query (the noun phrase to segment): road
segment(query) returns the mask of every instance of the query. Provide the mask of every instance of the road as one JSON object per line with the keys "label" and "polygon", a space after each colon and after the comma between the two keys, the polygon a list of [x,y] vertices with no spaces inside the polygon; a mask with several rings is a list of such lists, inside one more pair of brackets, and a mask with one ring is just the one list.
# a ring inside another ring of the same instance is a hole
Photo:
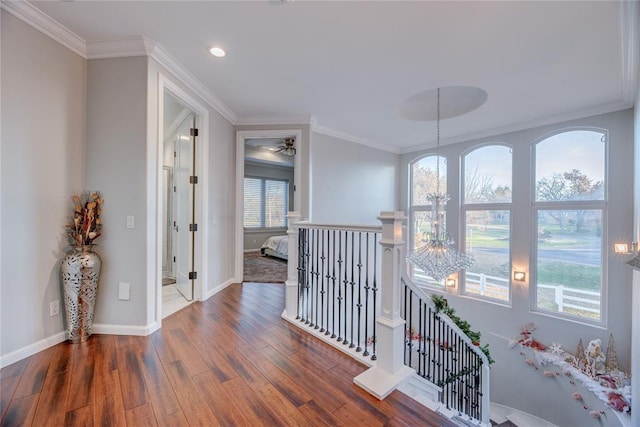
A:
{"label": "road", "polygon": [[[574,249],[570,250],[564,249],[540,249],[538,252],[538,259],[552,261],[567,262],[584,265],[595,266],[600,266],[601,262],[600,251],[593,249]],[[508,248],[474,248],[471,254],[474,252],[482,252],[508,255]]]}

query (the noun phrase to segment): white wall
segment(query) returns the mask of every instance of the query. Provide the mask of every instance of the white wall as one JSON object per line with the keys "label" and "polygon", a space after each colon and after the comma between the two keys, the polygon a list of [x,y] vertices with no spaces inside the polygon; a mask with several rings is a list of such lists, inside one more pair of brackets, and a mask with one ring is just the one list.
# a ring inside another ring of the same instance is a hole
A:
{"label": "white wall", "polygon": [[392,211],[398,208],[397,188],[399,165],[398,155],[315,132],[313,132],[310,147],[311,220],[316,223],[379,225],[377,218],[381,211]]}
{"label": "white wall", "polygon": [[[633,309],[632,330],[632,364],[631,368],[632,376],[632,398],[633,402],[640,402],[640,271],[634,271],[632,282],[632,305]],[[634,113],[634,180],[633,189],[634,235],[636,241],[640,241],[640,71],[639,71]],[[640,410],[636,409],[632,414],[632,425],[640,425]]]}
{"label": "white wall", "polygon": [[2,251],[1,264],[1,356],[3,365],[27,355],[19,352],[27,346],[47,345],[40,340],[60,340],[63,329],[62,315],[49,317],[49,301],[59,300],[62,308],[59,262],[67,245],[64,228],[71,215],[70,197],[75,190],[82,190],[85,171],[85,121],[86,61],[3,10],[1,14],[2,135],[1,160]]}
{"label": "white wall", "polygon": [[[446,296],[459,315],[471,323],[472,329],[482,331],[483,341],[490,344],[491,354],[496,361],[491,370],[491,400],[547,419],[559,425],[587,425],[568,418],[571,411],[561,409],[576,404],[568,393],[563,393],[538,371],[528,368],[518,350],[507,350],[507,340],[517,338],[521,327],[532,321],[538,328],[533,335],[545,344],[559,343],[569,352],[574,353],[580,337],[586,345],[591,339],[600,338],[605,348],[610,332],[615,337],[619,362],[624,370],[629,370],[631,358],[631,271],[624,263],[625,259],[614,255],[610,249],[606,269],[608,289],[606,296],[607,319],[604,327],[560,319],[530,311],[529,283],[512,285],[513,294],[511,306],[489,303],[468,297],[455,295],[456,290]],[[628,236],[633,225],[632,208],[633,193],[630,185],[634,168],[633,157],[633,117],[631,109],[619,112],[538,128],[442,147],[440,152],[451,159],[484,142],[503,142],[513,146],[513,170],[512,253],[513,265],[528,271],[532,245],[529,237],[533,228],[529,180],[531,143],[553,131],[573,126],[599,127],[609,130],[609,216],[606,225],[610,241],[604,243],[608,249],[616,236]],[[458,200],[458,175],[460,162],[448,161],[448,188],[453,200]],[[403,174],[402,189],[407,187],[407,163],[425,153],[413,153],[402,156]],[[458,223],[457,210],[451,209],[447,221],[450,225]],[[403,207],[407,204],[407,191],[403,190]]]}
{"label": "white wall", "polygon": [[[105,200],[103,210],[103,233],[95,250],[101,255],[103,264],[95,312],[95,323],[104,325],[145,326],[146,287],[146,167],[146,124],[147,98],[146,83],[148,57],[132,57],[127,58],[100,59],[88,61],[87,118],[87,188],[101,191]],[[118,282],[131,283],[131,300],[118,300]],[[135,229],[126,229],[126,218],[129,214],[135,217]]]}

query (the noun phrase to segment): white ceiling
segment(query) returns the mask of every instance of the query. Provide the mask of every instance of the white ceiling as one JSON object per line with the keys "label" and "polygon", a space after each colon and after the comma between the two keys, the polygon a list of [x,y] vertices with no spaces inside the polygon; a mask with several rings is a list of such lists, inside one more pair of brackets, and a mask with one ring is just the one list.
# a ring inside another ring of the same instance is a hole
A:
{"label": "white ceiling", "polygon": [[[632,106],[638,78],[638,6],[636,2],[607,1],[486,2],[382,1],[262,1],[69,1],[63,2],[35,1],[31,3],[87,42],[142,35],[160,44],[238,117],[236,123],[273,123],[312,122],[316,130],[400,153],[433,146],[435,137],[434,122],[414,122],[401,118],[396,111],[404,99],[421,92],[443,86],[476,86],[488,92],[488,101],[477,110],[441,122],[442,143],[498,133]],[[207,50],[217,44],[228,50],[226,58],[213,58]]]}

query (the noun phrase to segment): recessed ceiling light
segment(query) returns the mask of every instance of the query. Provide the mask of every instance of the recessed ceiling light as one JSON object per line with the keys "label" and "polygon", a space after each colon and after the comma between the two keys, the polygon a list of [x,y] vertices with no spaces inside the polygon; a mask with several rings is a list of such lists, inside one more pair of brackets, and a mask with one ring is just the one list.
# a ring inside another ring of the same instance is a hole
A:
{"label": "recessed ceiling light", "polygon": [[213,56],[218,57],[223,57],[227,54],[226,53],[222,48],[218,47],[213,47],[210,50],[210,52]]}

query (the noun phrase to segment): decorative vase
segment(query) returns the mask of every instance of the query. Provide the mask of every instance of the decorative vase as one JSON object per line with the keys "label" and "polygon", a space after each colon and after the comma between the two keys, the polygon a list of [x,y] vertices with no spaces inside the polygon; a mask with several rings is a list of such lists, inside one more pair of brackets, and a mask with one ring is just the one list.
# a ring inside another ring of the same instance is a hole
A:
{"label": "decorative vase", "polygon": [[93,245],[74,247],[72,251],[64,257],[61,265],[66,322],[68,339],[74,343],[84,342],[88,339],[92,332],[94,309],[101,266],[101,259],[93,250]]}

